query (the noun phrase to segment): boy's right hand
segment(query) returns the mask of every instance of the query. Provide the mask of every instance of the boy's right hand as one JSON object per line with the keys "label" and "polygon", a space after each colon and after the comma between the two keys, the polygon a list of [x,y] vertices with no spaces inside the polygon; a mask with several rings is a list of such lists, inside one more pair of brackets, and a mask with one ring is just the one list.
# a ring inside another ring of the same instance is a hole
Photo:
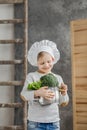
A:
{"label": "boy's right hand", "polygon": [[54,92],[51,90],[49,90],[47,86],[43,87],[42,87],[34,92],[36,98],[37,97],[42,97],[48,100],[49,100],[55,96]]}

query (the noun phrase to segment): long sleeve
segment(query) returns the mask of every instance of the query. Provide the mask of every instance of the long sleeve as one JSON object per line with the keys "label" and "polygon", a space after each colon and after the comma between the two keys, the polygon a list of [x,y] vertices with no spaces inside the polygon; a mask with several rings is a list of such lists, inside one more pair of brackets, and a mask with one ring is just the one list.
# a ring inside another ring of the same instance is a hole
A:
{"label": "long sleeve", "polygon": [[69,101],[69,97],[68,94],[64,95],[63,96],[60,92],[59,104],[59,105],[64,106],[66,106],[67,105]]}
{"label": "long sleeve", "polygon": [[23,89],[21,93],[21,96],[23,96],[25,100],[30,101],[34,99],[34,91],[31,91],[27,90],[28,82],[26,80],[23,88]]}
{"label": "long sleeve", "polygon": [[[59,96],[59,105],[64,106],[68,104],[69,100],[69,97],[67,92],[66,95],[62,95],[60,91]],[[59,84],[59,87],[61,87],[61,83],[64,83],[62,77],[57,75],[58,80]]]}
{"label": "long sleeve", "polygon": [[32,72],[27,75],[23,88],[21,92],[21,97],[25,100],[30,102],[34,102],[33,101],[37,99],[35,98],[34,97],[34,90],[29,90],[27,89],[28,85],[29,84],[33,82],[39,81],[41,76],[43,76],[36,71],[35,72]]}
{"label": "long sleeve", "polygon": [[25,98],[24,99],[27,101],[31,101],[34,100],[34,91],[29,91],[27,88],[28,84],[32,82],[33,82],[32,76],[30,74],[28,75],[27,75],[23,88],[21,92],[21,96]]}

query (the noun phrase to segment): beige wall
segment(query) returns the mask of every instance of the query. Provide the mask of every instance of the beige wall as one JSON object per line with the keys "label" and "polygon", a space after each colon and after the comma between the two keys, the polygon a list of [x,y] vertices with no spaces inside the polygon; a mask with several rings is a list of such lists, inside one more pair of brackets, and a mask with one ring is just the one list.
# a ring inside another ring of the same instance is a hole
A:
{"label": "beige wall", "polygon": [[[0,86],[0,103],[8,103],[13,102],[14,98],[14,87],[12,86],[8,87],[10,86]],[[9,108],[0,108],[0,125],[6,125],[13,124],[13,118],[14,114],[13,109]],[[13,74],[14,70],[13,72],[14,69],[12,65],[0,65],[0,81],[14,80],[13,79],[14,75]],[[8,44],[4,45],[0,44],[0,60],[8,60],[13,59],[14,55],[13,54],[14,49],[13,51],[13,45]],[[0,40],[3,39],[12,39],[13,37],[13,25],[9,24],[0,24]],[[14,11],[13,6],[14,5],[0,5],[0,19],[9,19],[13,18]]]}

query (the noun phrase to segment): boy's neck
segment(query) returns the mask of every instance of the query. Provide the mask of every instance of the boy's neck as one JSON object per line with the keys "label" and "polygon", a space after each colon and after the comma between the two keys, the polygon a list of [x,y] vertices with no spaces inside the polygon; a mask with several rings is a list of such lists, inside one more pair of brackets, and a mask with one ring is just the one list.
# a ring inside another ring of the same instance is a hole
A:
{"label": "boy's neck", "polygon": [[51,71],[47,72],[43,72],[39,70],[37,72],[41,73],[42,74],[46,74],[51,73]]}

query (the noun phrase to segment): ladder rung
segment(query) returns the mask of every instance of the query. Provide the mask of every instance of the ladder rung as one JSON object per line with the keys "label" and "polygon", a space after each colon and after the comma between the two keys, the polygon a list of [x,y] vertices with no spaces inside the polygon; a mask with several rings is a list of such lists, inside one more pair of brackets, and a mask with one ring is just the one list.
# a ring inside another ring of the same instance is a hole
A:
{"label": "ladder rung", "polygon": [[23,126],[17,125],[12,126],[14,125],[10,126],[12,125],[8,126],[0,126],[0,130],[23,130]]}
{"label": "ladder rung", "polygon": [[4,85],[11,86],[23,86],[24,82],[22,81],[0,81],[0,86],[6,86]]}
{"label": "ladder rung", "polygon": [[5,107],[12,108],[16,108],[23,107],[23,104],[21,103],[0,103],[0,107],[5,108]]}
{"label": "ladder rung", "polygon": [[22,19],[11,19],[7,20],[0,20],[0,24],[5,24],[14,23],[12,24],[19,23],[23,23],[25,21]]}
{"label": "ladder rung", "polygon": [[12,61],[8,60],[9,61],[5,60],[0,60],[0,64],[22,64],[23,62],[23,60],[10,60]]}
{"label": "ladder rung", "polygon": [[0,44],[12,44],[17,43],[18,44],[23,43],[23,39],[17,39],[13,40],[0,40]]}
{"label": "ladder rung", "polygon": [[19,3],[23,3],[23,0],[0,0],[0,4],[12,4]]}

